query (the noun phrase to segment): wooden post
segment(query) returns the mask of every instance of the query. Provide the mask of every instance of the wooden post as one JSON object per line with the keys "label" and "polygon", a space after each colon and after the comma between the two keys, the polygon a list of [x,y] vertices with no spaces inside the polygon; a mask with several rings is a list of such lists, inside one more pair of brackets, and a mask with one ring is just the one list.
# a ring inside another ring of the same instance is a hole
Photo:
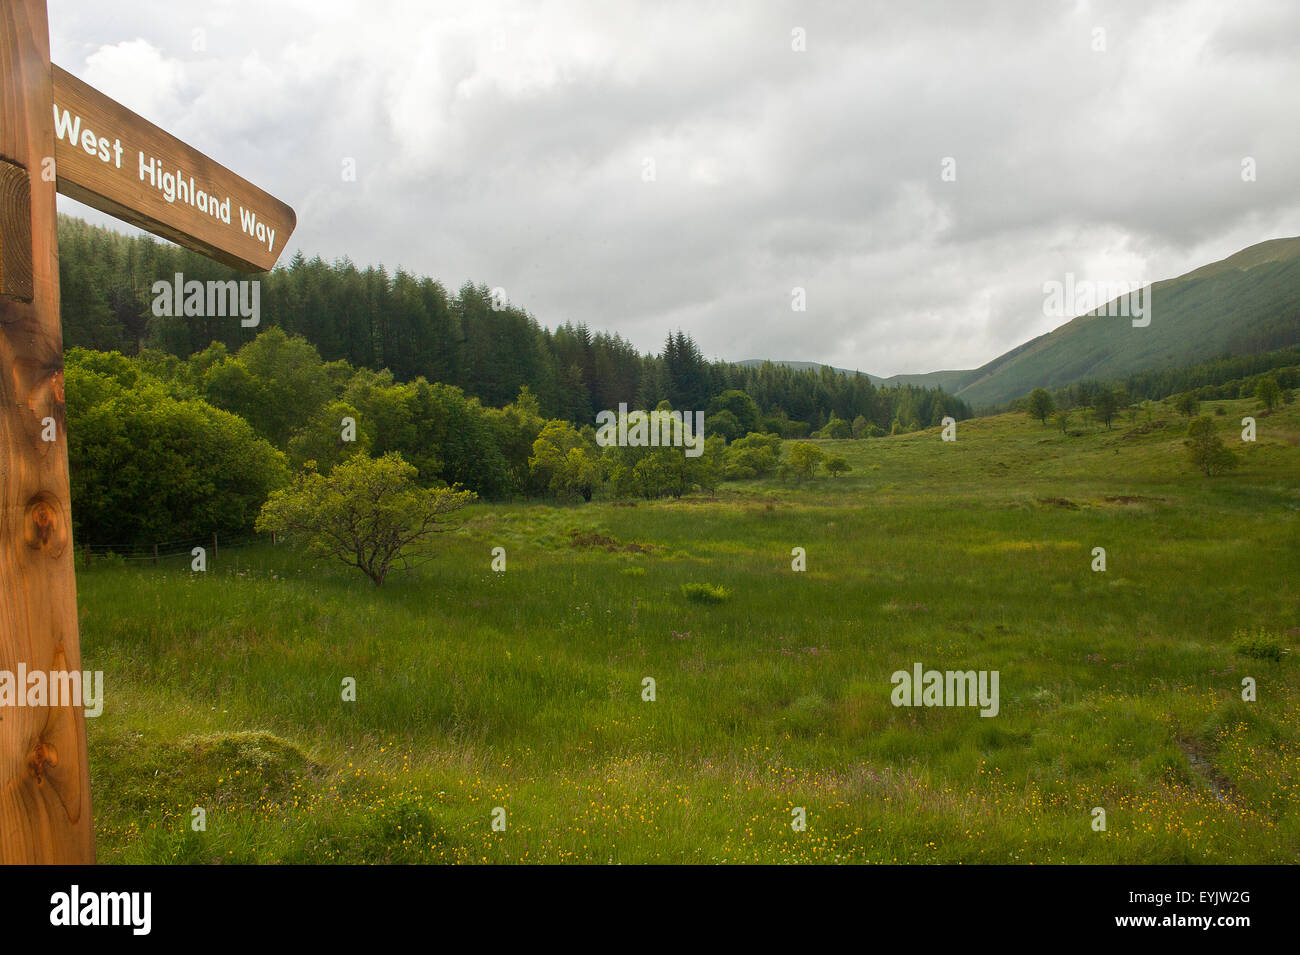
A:
{"label": "wooden post", "polygon": [[[294,210],[51,63],[45,0],[0,1],[0,671],[57,673],[81,669],[70,510],[59,298],[56,190],[240,269],[257,273],[272,268],[297,223]],[[64,705],[0,707],[0,863],[86,863],[94,860],[84,708]],[[54,111],[84,134],[55,139]],[[167,201],[158,183],[174,179],[184,203]],[[92,129],[100,134],[96,150],[87,150]]]}
{"label": "wooden post", "polygon": [[[0,671],[69,671],[81,669],[70,511],[59,303],[51,71],[46,0],[5,0],[0,6],[0,241]],[[92,863],[94,854],[84,711],[80,706],[0,708],[0,863]],[[56,441],[41,440],[47,417],[56,424]]]}
{"label": "wooden post", "polygon": [[153,565],[157,567],[158,559],[158,545],[155,543],[153,546]]}

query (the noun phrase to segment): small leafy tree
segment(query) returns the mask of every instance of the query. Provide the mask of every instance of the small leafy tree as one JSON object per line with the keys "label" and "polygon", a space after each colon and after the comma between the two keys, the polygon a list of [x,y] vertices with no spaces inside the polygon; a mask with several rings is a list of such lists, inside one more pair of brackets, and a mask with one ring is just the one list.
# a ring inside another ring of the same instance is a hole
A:
{"label": "small leafy tree", "polygon": [[838,455],[829,455],[826,459],[825,466],[828,473],[833,477],[851,470],[851,467],[843,457]]}
{"label": "small leafy tree", "polygon": [[1213,476],[1238,466],[1239,461],[1236,455],[1226,447],[1216,432],[1213,418],[1203,414],[1191,422],[1188,429],[1188,439],[1185,443],[1188,448],[1190,459],[1194,466],[1208,476]]}
{"label": "small leafy tree", "polygon": [[588,502],[603,483],[604,475],[601,459],[593,444],[589,441],[567,421],[551,420],[544,425],[533,444],[533,452],[528,461],[530,475],[536,485],[547,489],[558,496],[576,495]]}
{"label": "small leafy tree", "polygon": [[818,431],[812,436],[822,438],[843,439],[852,437],[852,425],[847,421],[836,416],[832,410],[830,418],[824,427]]}
{"label": "small leafy tree", "polygon": [[1055,410],[1054,402],[1049,392],[1042,388],[1035,388],[1031,393],[1028,400],[1027,411],[1030,416],[1038,419],[1045,425],[1047,417]]}
{"label": "small leafy tree", "polygon": [[741,424],[734,413],[726,409],[724,409],[708,416],[705,420],[705,434],[711,436],[715,435],[723,437],[727,441],[732,441],[742,436],[744,432]]}
{"label": "small leafy tree", "polygon": [[718,436],[707,438],[702,454],[698,457],[688,459],[687,469],[690,477],[699,488],[712,494],[716,492],[725,475],[727,446],[725,440]]}
{"label": "small leafy tree", "polygon": [[[309,461],[314,461],[318,470],[326,472],[340,461],[355,454],[369,452],[372,438],[367,430],[358,423],[366,421],[356,408],[343,401],[336,400],[328,403],[301,429],[288,442],[288,456],[295,466],[302,467]],[[351,428],[344,425],[346,419],[351,419]]]}
{"label": "small leafy tree", "polygon": [[780,462],[781,448],[780,435],[772,434],[751,433],[746,436],[733,442],[726,450],[724,461],[724,476],[730,480],[741,480],[769,474],[776,470]]}
{"label": "small leafy tree", "polygon": [[1175,410],[1189,418],[1197,414],[1199,410],[1199,401],[1194,392],[1189,391],[1179,395],[1175,403]]}
{"label": "small leafy tree", "polygon": [[759,408],[752,398],[744,391],[732,389],[723,392],[712,400],[709,408],[711,412],[728,412],[733,416],[739,427],[738,436],[750,432],[759,430],[760,416]]}
{"label": "small leafy tree", "polygon": [[320,556],[335,558],[364,572],[376,586],[381,586],[394,563],[406,566],[424,556],[434,534],[446,529],[446,516],[475,500],[475,493],[457,488],[421,488],[416,482],[417,470],[394,451],[376,459],[359,454],[336,465],[327,476],[311,471],[302,473],[294,484],[273,493],[263,506],[255,527],[259,532],[296,533],[303,536],[309,549]]}
{"label": "small leafy tree", "polygon": [[1104,423],[1108,431],[1119,408],[1119,400],[1116,392],[1109,390],[1102,390],[1095,396],[1095,411],[1098,418]]}
{"label": "small leafy tree", "polygon": [[1067,433],[1071,420],[1071,415],[1066,409],[1060,409],[1055,414],[1054,419],[1057,425],[1063,434]]}
{"label": "small leafy tree", "polygon": [[1271,377],[1262,377],[1257,383],[1255,391],[1255,398],[1263,404],[1266,410],[1270,412],[1280,403],[1282,396],[1280,387],[1275,379]]}
{"label": "small leafy tree", "polygon": [[600,458],[583,446],[569,449],[559,470],[551,482],[552,488],[580,496],[585,502],[590,502],[593,496],[603,483],[604,475]]}
{"label": "small leafy tree", "polygon": [[792,475],[801,480],[813,477],[818,467],[826,457],[825,453],[819,446],[806,442],[798,442],[792,446],[787,455],[787,462],[784,469],[787,473]]}
{"label": "small leafy tree", "polygon": [[866,437],[868,433],[869,422],[863,415],[859,414],[852,422],[852,438],[859,439]]}

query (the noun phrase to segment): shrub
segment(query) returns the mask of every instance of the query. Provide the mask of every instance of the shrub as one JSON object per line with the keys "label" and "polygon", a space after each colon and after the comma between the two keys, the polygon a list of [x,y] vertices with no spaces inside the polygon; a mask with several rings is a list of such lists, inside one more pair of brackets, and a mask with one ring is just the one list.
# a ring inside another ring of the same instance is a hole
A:
{"label": "shrub", "polygon": [[832,412],[830,419],[824,427],[816,432],[813,436],[818,438],[845,439],[853,437],[852,425],[847,421],[839,418]]}
{"label": "shrub", "polygon": [[770,474],[777,468],[780,460],[781,440],[778,435],[751,433],[735,441],[727,448],[724,459],[724,474],[728,480],[740,480]]}
{"label": "shrub", "polygon": [[783,469],[784,473],[791,475],[800,480],[811,478],[822,463],[826,456],[824,451],[816,445],[806,442],[801,442],[793,445],[788,454],[786,464]]}
{"label": "shrub", "polygon": [[1277,640],[1262,629],[1253,634],[1247,631],[1240,630],[1235,633],[1232,647],[1235,652],[1241,655],[1257,659],[1280,661],[1283,655],[1288,650]]}
{"label": "shrub", "polygon": [[[245,420],[198,400],[177,400],[156,382],[133,390],[117,390],[110,380],[70,365],[67,388],[77,396],[69,404],[68,442],[75,537],[80,542],[145,546],[152,543],[205,537],[215,530],[238,533],[249,530],[269,493],[287,483],[289,475],[283,455],[258,435]],[[84,399],[93,395],[99,399],[89,407]]]}
{"label": "shrub", "polygon": [[695,582],[682,585],[681,590],[683,595],[687,600],[698,603],[717,604],[724,602],[732,597],[732,592],[724,587]]}

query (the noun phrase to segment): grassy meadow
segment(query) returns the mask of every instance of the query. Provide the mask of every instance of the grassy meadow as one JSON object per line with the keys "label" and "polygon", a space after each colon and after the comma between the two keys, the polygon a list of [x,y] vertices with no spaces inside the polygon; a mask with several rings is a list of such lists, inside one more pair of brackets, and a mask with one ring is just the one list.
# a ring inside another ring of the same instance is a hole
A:
{"label": "grassy meadow", "polygon": [[[1261,413],[1245,400],[1206,404],[1243,466],[1215,479],[1192,471],[1182,445],[1186,422],[1171,411],[1068,435],[1018,414],[960,422],[954,444],[933,430],[877,440],[819,442],[850,460],[850,474],[798,484],[775,479],[725,484],[715,497],[573,506],[475,504],[432,561],[375,588],[357,571],[270,544],[222,551],[202,575],[177,558],[157,567],[98,559],[77,572],[85,668],[105,671],[106,709],[87,724],[98,851],[101,862],[266,863],[440,862],[1298,863],[1300,849],[1300,623],[1300,403],[1258,418],[1258,442],[1240,442],[1241,416]],[[975,708],[894,708],[890,674],[919,662],[927,668],[1000,671],[1000,714],[983,719]],[[726,588],[719,603],[688,599],[684,584]],[[1242,677],[1257,680],[1258,701],[1242,702]],[[806,548],[807,572],[791,571],[793,547]],[[491,571],[492,548],[506,548],[507,571]],[[1106,572],[1091,571],[1093,547],[1106,548]],[[356,678],[356,702],[340,699],[344,678]],[[206,831],[191,830],[193,807],[206,809]],[[1106,831],[1093,831],[1093,807],[1106,809]],[[806,832],[791,828],[794,807],[806,810]],[[505,831],[492,829],[494,808],[505,809]],[[655,679],[655,700],[642,700],[644,678]]]}

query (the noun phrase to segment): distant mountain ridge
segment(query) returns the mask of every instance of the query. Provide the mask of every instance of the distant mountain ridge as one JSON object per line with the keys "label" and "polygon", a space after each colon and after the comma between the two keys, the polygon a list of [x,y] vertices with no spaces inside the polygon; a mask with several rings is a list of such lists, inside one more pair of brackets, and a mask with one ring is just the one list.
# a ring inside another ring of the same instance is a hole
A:
{"label": "distant mountain ridge", "polygon": [[[1058,388],[1086,379],[1118,379],[1138,371],[1193,364],[1222,356],[1256,354],[1300,343],[1300,236],[1267,240],[1172,279],[1155,282],[1151,288],[1151,321],[1147,327],[1134,327],[1128,317],[1106,316],[1108,303],[1012,349],[976,369],[897,375],[887,378],[868,375],[873,384],[891,386],[910,384],[931,388],[940,387],[978,409],[1003,405],[1037,387]],[[834,367],[812,362],[774,362],[796,368]],[[762,364],[753,358],[738,364]]]}

